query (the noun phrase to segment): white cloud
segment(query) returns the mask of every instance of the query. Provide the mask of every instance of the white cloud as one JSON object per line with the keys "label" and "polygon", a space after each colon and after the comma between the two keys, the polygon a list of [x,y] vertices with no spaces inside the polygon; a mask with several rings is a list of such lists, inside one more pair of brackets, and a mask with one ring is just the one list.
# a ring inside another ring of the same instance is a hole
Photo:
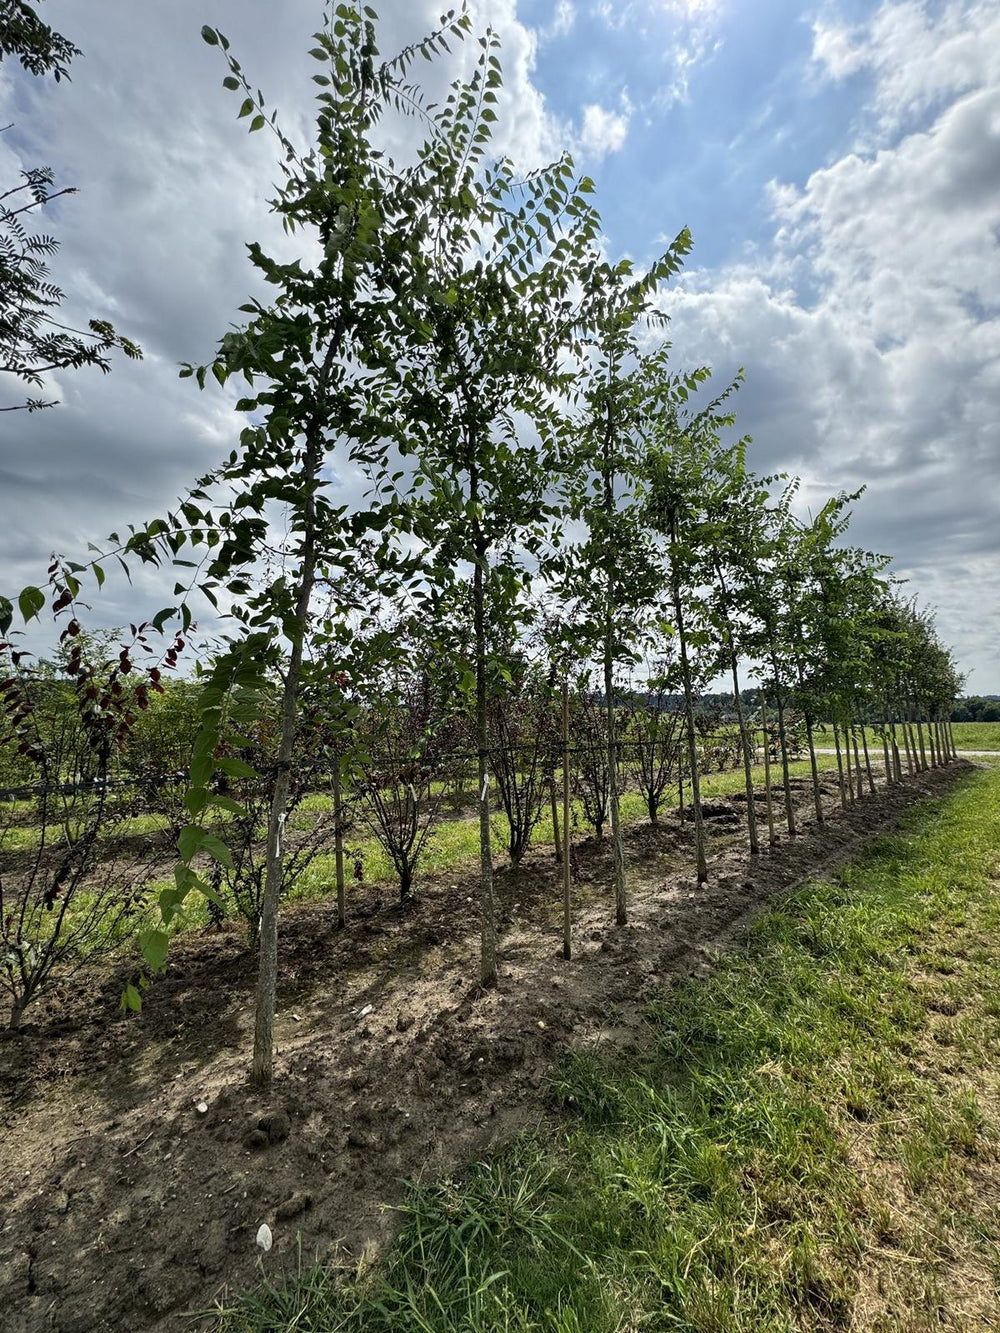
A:
{"label": "white cloud", "polygon": [[579,137],[579,147],[583,155],[599,160],[611,153],[619,151],[626,142],[629,123],[629,112],[618,112],[607,110],[596,103],[585,106]]}
{"label": "white cloud", "polygon": [[667,298],[675,347],[685,361],[712,360],[725,375],[744,362],[749,376],[740,404],[742,425],[755,435],[759,469],[787,468],[805,476],[807,492],[869,484],[856,516],[857,540],[894,554],[914,593],[939,602],[942,633],[959,647],[963,662],[976,665],[978,689],[1000,688],[1000,572],[997,503],[1000,481],[996,428],[1000,415],[1000,201],[1000,14],[995,6],[951,3],[933,20],[920,5],[883,5],[868,26],[835,40],[826,35],[815,44],[831,77],[864,67],[872,78],[858,146],[811,175],[802,188],[773,182],[769,193],[775,225],[773,244],[752,260],[718,273],[690,273]]}
{"label": "white cloud", "polygon": [[576,23],[577,13],[573,0],[557,0],[551,22],[542,32],[543,39],[548,40],[567,36],[573,29]]}

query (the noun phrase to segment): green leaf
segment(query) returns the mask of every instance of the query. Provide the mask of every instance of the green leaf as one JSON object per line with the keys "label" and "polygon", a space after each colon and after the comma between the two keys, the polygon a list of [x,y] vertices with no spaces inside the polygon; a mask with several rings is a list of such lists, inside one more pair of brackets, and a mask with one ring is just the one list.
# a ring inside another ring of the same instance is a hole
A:
{"label": "green leaf", "polygon": [[14,611],[13,605],[9,599],[5,597],[0,597],[0,633],[6,634],[12,624]]}
{"label": "green leaf", "polygon": [[200,825],[194,824],[188,824],[182,828],[178,837],[178,850],[183,861],[189,862],[201,847],[204,831]]}
{"label": "green leaf", "polygon": [[184,804],[189,814],[194,818],[201,813],[209,802],[210,793],[205,786],[197,785],[190,788],[184,794]]}
{"label": "green leaf", "polygon": [[28,586],[23,589],[19,595],[18,604],[23,619],[26,623],[37,617],[39,613],[45,606],[45,595],[38,587]]}
{"label": "green leaf", "polygon": [[140,943],[143,956],[152,971],[156,972],[162,970],[167,958],[170,939],[169,935],[161,929],[155,928],[144,932],[140,936]]}
{"label": "green leaf", "polygon": [[217,32],[208,25],[204,25],[201,30],[202,39],[209,45],[214,46],[219,44]]}
{"label": "green leaf", "polygon": [[265,126],[266,120],[264,116],[259,114],[254,117],[249,126],[249,132],[253,132],[257,131]]}
{"label": "green leaf", "polygon": [[232,777],[253,778],[259,776],[256,770],[239,758],[226,756],[216,760],[216,765],[219,770]]}
{"label": "green leaf", "polygon": [[230,75],[223,79],[222,86],[228,90],[237,91],[241,85],[239,80],[235,77]]}
{"label": "green leaf", "polygon": [[142,1006],[142,999],[139,990],[131,984],[126,986],[121,998],[120,1006],[123,1011],[141,1012]]}
{"label": "green leaf", "polygon": [[209,806],[223,810],[238,816],[242,816],[246,813],[245,808],[232,798],[222,795],[214,795],[206,802]]}

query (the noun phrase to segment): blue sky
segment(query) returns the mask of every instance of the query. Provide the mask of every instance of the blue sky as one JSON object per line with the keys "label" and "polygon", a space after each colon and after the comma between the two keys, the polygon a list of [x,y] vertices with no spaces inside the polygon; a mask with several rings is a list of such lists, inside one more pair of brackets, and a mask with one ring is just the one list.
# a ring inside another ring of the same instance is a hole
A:
{"label": "blue sky", "polygon": [[[754,436],[751,466],[801,474],[803,505],[818,506],[834,490],[868,484],[851,530],[859,544],[892,554],[911,594],[938,607],[940,628],[978,692],[1000,691],[1000,0],[469,0],[475,27],[492,22],[502,38],[506,88],[497,142],[527,168],[567,148],[597,183],[609,253],[644,262],[685,224],[694,232],[694,253],[663,300],[678,366],[711,362],[721,382],[744,366],[739,427]],[[61,202],[52,220],[63,245],[54,267],[73,318],[104,314],[144,345],[144,363],[118,365],[113,375],[62,375],[52,387],[61,407],[45,414],[0,417],[5,434],[0,464],[0,561],[6,587],[37,580],[52,548],[71,553],[130,520],[161,512],[187,480],[228,450],[240,427],[231,396],[176,379],[177,362],[205,360],[254,285],[243,247],[252,238],[279,245],[265,204],[275,172],[270,142],[235,123],[233,97],[222,91],[219,56],[198,39],[202,23],[220,26],[295,138],[308,136],[314,67],[305,52],[323,14],[318,0],[177,0],[169,5],[111,0],[46,0],[46,18],[85,50],[69,85],[33,82],[7,63],[0,67],[0,113],[17,127],[0,138],[0,178],[12,177],[21,164],[49,163],[81,192]],[[381,0],[382,46],[386,53],[434,23],[440,0]],[[105,601],[106,616],[121,623],[162,602],[152,580]],[[471,54],[466,49],[451,68],[421,68],[440,88]]]}

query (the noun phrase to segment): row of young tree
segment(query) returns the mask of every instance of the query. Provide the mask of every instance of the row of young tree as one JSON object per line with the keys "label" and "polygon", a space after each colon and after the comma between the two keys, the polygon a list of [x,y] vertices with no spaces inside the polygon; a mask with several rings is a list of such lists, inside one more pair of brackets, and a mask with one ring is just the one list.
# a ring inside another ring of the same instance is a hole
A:
{"label": "row of young tree", "polygon": [[[176,666],[200,595],[226,615],[227,638],[201,675],[173,886],[159,893],[159,922],[142,934],[148,969],[161,968],[190,893],[222,905],[216,886],[237,864],[218,815],[258,823],[239,784],[267,792],[266,832],[259,861],[258,995],[252,1081],[262,1088],[272,1079],[279,905],[287,874],[286,827],[314,727],[320,726],[336,785],[364,789],[369,812],[399,787],[433,795],[431,754],[458,713],[466,716],[479,828],[480,984],[497,982],[492,791],[508,811],[523,797],[526,753],[539,744],[551,800],[561,772],[564,839],[569,811],[571,681],[594,666],[590,705],[599,711],[616,921],[629,917],[620,803],[623,746],[637,744],[620,706],[632,692],[669,692],[681,702],[674,726],[689,784],[698,882],[708,880],[696,704],[697,691],[721,672],[731,676],[752,854],[761,850],[752,782],[759,736],[740,695],[740,674],[754,673],[763,690],[762,738],[774,728],[787,835],[797,835],[789,772],[791,712],[802,713],[819,821],[823,819],[813,733],[821,718],[835,722],[838,752],[860,737],[870,784],[875,784],[864,723],[879,727],[886,780],[954,753],[943,723],[960,683],[929,622],[897,596],[882,557],[845,544],[851,496],[837,496],[807,521],[795,516],[795,483],[751,473],[731,405],[736,383],[713,397],[707,368],[674,370],[659,299],[692,245],[686,230],[644,271],[606,257],[590,179],[576,177],[569,157],[524,176],[490,149],[502,91],[496,34],[481,35],[473,71],[432,104],[415,81],[414,66],[471,37],[468,14],[446,15],[439,30],[388,60],[379,55],[374,11],[339,3],[315,37],[318,95],[314,142],[302,151],[286,135],[217,29],[201,34],[222,56],[249,130],[274,134],[284,178],[272,206],[303,255],[288,263],[251,244],[249,258],[273,295],[242,306],[247,322],[223,337],[214,361],[182,370],[201,386],[242,381],[240,445],[167,515],[112,536],[90,561],[53,560],[46,588],[26,587],[16,601],[25,621],[49,607],[58,622],[83,725],[102,756],[127,746],[167,667]],[[84,584],[103,584],[110,561],[170,567],[178,600],[136,627],[109,665],[88,663],[79,645]],[[27,658],[9,639],[10,674],[0,685],[12,746],[53,787],[59,782],[37,733]],[[517,715],[529,655],[545,683]],[[266,765],[253,738],[265,722],[271,729]],[[406,762],[377,762],[389,735]],[[768,838],[776,838],[767,742]],[[11,629],[15,606],[0,601],[0,631]],[[563,892],[569,921],[570,857],[563,854]],[[175,634],[163,656],[153,634]],[[507,776],[497,754],[517,754]]]}

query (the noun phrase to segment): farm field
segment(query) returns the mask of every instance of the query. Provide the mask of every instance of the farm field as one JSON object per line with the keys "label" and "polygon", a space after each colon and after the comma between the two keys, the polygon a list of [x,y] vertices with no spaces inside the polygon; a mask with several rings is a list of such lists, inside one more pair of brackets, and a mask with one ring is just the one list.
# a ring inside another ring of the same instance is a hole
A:
{"label": "farm field", "polygon": [[234,1333],[331,1328],[366,1330],[617,1329],[666,1315],[670,1326],[694,1329],[991,1327],[1000,1304],[1000,1233],[995,1206],[1000,1184],[1000,896],[1000,769],[964,776],[955,789],[919,805],[894,832],[827,878],[806,884],[751,924],[746,946],[713,960],[703,971],[650,988],[641,1026],[607,1033],[562,1060],[548,1083],[550,1116],[540,1129],[457,1176],[417,1189],[400,1209],[401,1236],[375,1268],[313,1269],[291,1284],[231,1303],[217,1327]]}
{"label": "farm field", "polygon": [[[209,1308],[224,1289],[247,1290],[255,1283],[254,1234],[265,1219],[276,1237],[265,1271],[286,1275],[299,1253],[350,1264],[391,1238],[397,1223],[379,1204],[401,1201],[399,1180],[423,1174],[430,1181],[538,1124],[551,1100],[550,1081],[565,1049],[589,1054],[645,1041],[651,1002],[674,1003],[675,978],[701,973],[756,912],[808,876],[848,857],[864,836],[960,779],[974,793],[992,792],[969,764],[922,776],[842,814],[834,781],[823,784],[829,823],[822,833],[808,825],[812,794],[803,782],[794,791],[805,833],[749,867],[739,829],[711,832],[711,882],[697,889],[689,869],[691,829],[669,815],[658,833],[633,822],[625,842],[632,913],[628,928],[613,927],[608,846],[585,841],[579,846],[573,963],[558,959],[559,909],[550,851],[535,849],[520,869],[497,875],[502,967],[498,991],[482,994],[468,982],[476,939],[467,904],[475,891],[474,867],[428,876],[416,909],[390,907],[376,883],[360,886],[352,903],[352,929],[338,933],[330,900],[286,908],[277,1024],[278,1070],[273,1094],[247,1090],[242,1055],[252,1017],[253,969],[237,929],[194,931],[175,941],[173,960],[137,1018],[115,1017],[122,972],[107,964],[38,1000],[22,1032],[3,1041],[5,1226],[0,1236],[4,1308],[13,1311],[11,1329],[101,1327],[183,1329],[182,1311]],[[251,1322],[247,1328],[329,1327],[323,1303],[313,1324]],[[464,1207],[472,1196],[447,1186],[434,1205]],[[359,1327],[421,1327],[420,1322],[372,1324],[375,1294]],[[528,1212],[540,1176],[532,1169],[524,1174]],[[474,1327],[456,1313],[429,1328]],[[324,1279],[317,1300],[336,1301]]]}
{"label": "farm field", "polygon": [[[956,747],[959,751],[968,750],[1000,751],[1000,723],[986,722],[970,722],[968,723],[952,723],[951,727]],[[832,729],[828,726],[822,729],[817,729],[816,744],[825,747],[834,745]],[[880,746],[880,738],[876,729],[869,726],[866,730],[869,745]]]}

